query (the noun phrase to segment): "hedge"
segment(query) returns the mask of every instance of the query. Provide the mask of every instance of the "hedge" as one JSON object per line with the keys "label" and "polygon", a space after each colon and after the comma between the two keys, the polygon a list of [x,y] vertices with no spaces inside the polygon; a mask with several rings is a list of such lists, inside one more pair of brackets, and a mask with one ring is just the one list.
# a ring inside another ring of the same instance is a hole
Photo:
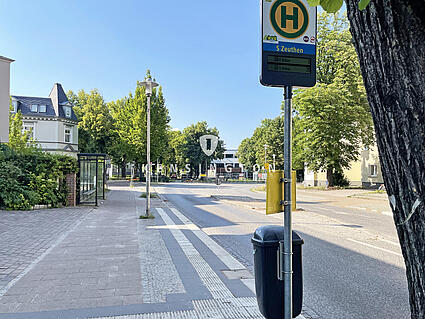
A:
{"label": "hedge", "polygon": [[30,147],[20,152],[15,151],[5,145],[0,145],[0,209],[13,210],[28,210],[37,205],[45,205],[49,207],[57,207],[67,204],[67,196],[68,192],[65,179],[66,174],[77,172],[78,167],[77,160],[69,156],[45,153],[35,147]]}

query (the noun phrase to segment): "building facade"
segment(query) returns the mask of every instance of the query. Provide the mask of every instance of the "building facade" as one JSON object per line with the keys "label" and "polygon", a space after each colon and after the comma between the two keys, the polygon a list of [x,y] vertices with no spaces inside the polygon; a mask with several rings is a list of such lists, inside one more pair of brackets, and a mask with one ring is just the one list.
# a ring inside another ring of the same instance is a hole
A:
{"label": "building facade", "polygon": [[[361,156],[359,160],[351,163],[350,168],[343,171],[344,174],[351,186],[366,187],[377,188],[383,184],[383,178],[381,170],[380,162],[376,144],[367,148],[363,148],[361,152]],[[310,170],[306,166],[304,174],[304,184],[306,187],[317,186],[328,186],[327,182],[326,171],[315,172]]]}
{"label": "building facade", "polygon": [[227,178],[238,179],[239,177],[243,177],[243,171],[238,159],[237,154],[237,149],[230,149],[225,151],[224,150],[224,155],[223,159],[215,159],[211,161],[211,165],[213,165],[215,169],[213,170],[209,169],[208,176],[211,177],[216,177],[216,175],[221,176]]}
{"label": "building facade", "polygon": [[24,131],[29,131],[31,136],[43,151],[77,156],[78,150],[78,121],[73,109],[73,106],[68,99],[60,83],[55,83],[48,97],[11,96],[13,109],[12,112],[21,112],[23,116],[23,127]]}
{"label": "building facade", "polygon": [[0,143],[6,143],[10,140],[8,138],[9,132],[9,117],[10,95],[10,65],[14,60],[1,56],[0,57]]}

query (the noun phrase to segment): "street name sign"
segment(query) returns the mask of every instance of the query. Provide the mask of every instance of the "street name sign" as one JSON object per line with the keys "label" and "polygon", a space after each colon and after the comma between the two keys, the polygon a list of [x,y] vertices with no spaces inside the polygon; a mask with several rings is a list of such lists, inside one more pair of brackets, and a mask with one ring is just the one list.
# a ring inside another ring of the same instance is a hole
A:
{"label": "street name sign", "polygon": [[280,87],[288,86],[311,87],[315,85],[316,81],[316,29],[317,11],[316,7],[310,7],[306,0],[261,0],[261,15],[262,35],[261,44],[262,50],[260,83],[265,86]]}

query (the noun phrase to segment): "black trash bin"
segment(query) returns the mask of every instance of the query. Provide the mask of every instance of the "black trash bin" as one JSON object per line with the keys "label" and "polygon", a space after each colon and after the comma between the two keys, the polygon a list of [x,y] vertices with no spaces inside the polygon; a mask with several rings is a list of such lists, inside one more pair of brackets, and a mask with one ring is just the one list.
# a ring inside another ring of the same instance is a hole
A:
{"label": "black trash bin", "polygon": [[[277,266],[279,241],[283,241],[284,235],[284,227],[270,225],[257,228],[252,239],[253,246],[255,281],[257,300],[260,312],[268,319],[282,319],[284,306],[283,304],[284,286],[284,281],[278,280]],[[293,257],[292,261],[293,275],[292,281],[293,287],[293,319],[301,313],[303,294],[302,267],[302,247],[303,241],[297,233],[292,231],[293,249]]]}

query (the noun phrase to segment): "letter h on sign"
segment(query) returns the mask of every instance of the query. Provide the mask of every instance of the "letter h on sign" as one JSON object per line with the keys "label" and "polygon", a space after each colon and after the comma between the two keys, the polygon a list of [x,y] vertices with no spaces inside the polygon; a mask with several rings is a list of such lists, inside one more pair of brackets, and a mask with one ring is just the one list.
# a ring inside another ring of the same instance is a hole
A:
{"label": "letter h on sign", "polygon": [[282,7],[281,5],[281,18],[282,28],[287,28],[287,20],[292,20],[293,25],[293,29],[298,29],[298,8],[294,7],[292,9],[292,15],[287,14],[287,7],[283,5]]}

